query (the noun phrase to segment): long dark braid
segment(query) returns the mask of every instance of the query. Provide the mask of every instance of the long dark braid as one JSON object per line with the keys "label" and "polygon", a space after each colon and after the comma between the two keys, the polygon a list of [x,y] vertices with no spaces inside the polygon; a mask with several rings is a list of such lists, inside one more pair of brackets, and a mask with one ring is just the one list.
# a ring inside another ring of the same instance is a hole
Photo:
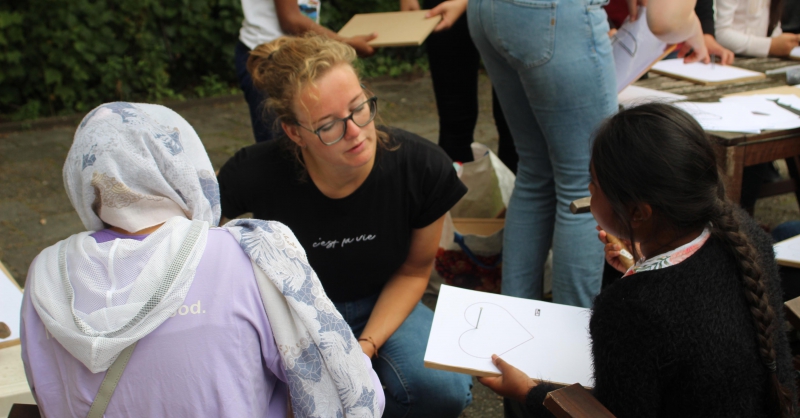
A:
{"label": "long dark braid", "polygon": [[754,321],[759,355],[769,374],[769,389],[775,414],[784,417],[793,416],[792,394],[782,385],[777,376],[775,341],[776,325],[776,314],[769,302],[769,295],[757,252],[746,235],[740,232],[740,225],[734,214],[734,206],[726,199],[720,178],[716,155],[706,134],[697,122],[685,112],[667,104],[651,103],[623,110],[605,122],[597,131],[592,151],[592,165],[597,182],[608,200],[623,231],[623,237],[635,242],[631,229],[631,221],[628,208],[632,205],[647,203],[652,207],[654,216],[659,225],[678,237],[689,231],[699,230],[711,224],[711,232],[723,242],[737,262],[742,279],[744,294]]}
{"label": "long dark braid", "polygon": [[770,394],[773,401],[777,403],[781,417],[793,417],[793,404],[791,392],[782,385],[777,375],[776,358],[776,352],[774,347],[776,326],[776,315],[769,301],[769,295],[762,270],[757,261],[758,257],[756,250],[746,235],[740,232],[740,226],[733,212],[733,206],[729,201],[722,199],[717,199],[716,206],[711,220],[712,226],[711,230],[713,234],[727,244],[729,251],[737,260],[744,287],[744,294],[750,308],[756,330],[759,354],[770,375],[771,390]]}

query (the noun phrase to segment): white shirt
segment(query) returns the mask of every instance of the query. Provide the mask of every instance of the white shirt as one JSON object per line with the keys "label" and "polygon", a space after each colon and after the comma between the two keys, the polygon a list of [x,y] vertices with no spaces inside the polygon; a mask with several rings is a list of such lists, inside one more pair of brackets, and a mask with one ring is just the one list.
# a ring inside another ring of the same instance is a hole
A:
{"label": "white shirt", "polygon": [[285,35],[281,28],[276,9],[274,0],[241,0],[244,17],[239,38],[243,44],[252,50],[259,45],[266,43]]}
{"label": "white shirt", "polygon": [[[716,39],[721,45],[737,54],[756,57],[764,57],[768,55],[771,44],[771,38],[767,37],[770,15],[770,0],[716,0],[716,16],[715,23]],[[779,22],[770,37],[775,37],[781,35],[782,31]]]}

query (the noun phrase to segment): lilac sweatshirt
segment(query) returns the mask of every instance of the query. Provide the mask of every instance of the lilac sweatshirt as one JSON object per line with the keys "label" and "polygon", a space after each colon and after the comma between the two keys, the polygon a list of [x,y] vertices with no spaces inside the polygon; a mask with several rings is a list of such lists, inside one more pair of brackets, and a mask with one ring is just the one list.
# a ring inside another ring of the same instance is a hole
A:
{"label": "lilac sweatshirt", "polygon": [[[175,416],[254,417],[285,417],[287,412],[287,388],[284,369],[256,283],[250,260],[232,236],[223,229],[214,228],[209,231],[207,245],[184,303],[174,315],[150,334],[139,341],[123,374],[106,412],[106,416],[154,417]],[[43,415],[53,417],[85,417],[106,373],[93,374],[47,333],[31,302],[29,292],[25,292],[22,307],[22,357],[29,384]],[[119,238],[143,240],[146,236],[126,236],[104,229],[91,235],[100,243]],[[377,389],[382,387],[373,370],[371,375]],[[380,404],[384,406],[383,391],[377,390]]]}

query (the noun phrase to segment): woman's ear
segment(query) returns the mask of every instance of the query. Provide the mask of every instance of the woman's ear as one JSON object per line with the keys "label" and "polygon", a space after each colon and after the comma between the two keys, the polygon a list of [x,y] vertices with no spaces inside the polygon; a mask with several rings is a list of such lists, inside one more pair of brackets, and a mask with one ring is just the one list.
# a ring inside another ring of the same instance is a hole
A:
{"label": "woman's ear", "polygon": [[294,124],[288,124],[284,122],[281,122],[281,126],[284,131],[289,138],[299,146],[304,149],[306,146],[304,139],[300,136],[299,127]]}

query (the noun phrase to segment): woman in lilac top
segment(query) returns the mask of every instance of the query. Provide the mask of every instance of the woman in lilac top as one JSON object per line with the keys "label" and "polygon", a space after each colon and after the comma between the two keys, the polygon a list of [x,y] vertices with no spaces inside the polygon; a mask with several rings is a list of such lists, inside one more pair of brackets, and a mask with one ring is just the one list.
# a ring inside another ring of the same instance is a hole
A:
{"label": "woman in lilac top", "polygon": [[[22,354],[28,381],[44,416],[147,416],[286,417],[290,398],[295,416],[381,416],[384,402],[380,384],[352,334],[323,291],[300,246],[289,229],[275,222],[241,220],[216,229],[220,214],[218,188],[210,162],[193,128],[175,112],[157,105],[110,103],[93,110],[79,126],[64,168],[65,186],[75,209],[90,232],[79,233],[44,250],[30,267],[22,311]],[[130,356],[105,408],[98,393],[109,368],[115,368]]]}

